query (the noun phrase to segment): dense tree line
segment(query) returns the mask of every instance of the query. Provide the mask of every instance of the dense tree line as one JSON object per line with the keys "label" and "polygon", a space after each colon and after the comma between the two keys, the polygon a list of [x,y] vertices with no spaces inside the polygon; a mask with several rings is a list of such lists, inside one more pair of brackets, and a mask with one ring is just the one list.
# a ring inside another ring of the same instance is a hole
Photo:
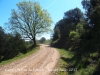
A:
{"label": "dense tree line", "polygon": [[[78,70],[82,69],[85,71],[80,74],[81,75],[99,75],[100,73],[100,58],[99,60],[100,56],[100,0],[82,0],[82,4],[84,9],[85,9],[85,13],[83,14],[79,8],[76,8],[68,11],[64,13],[64,15],[63,19],[62,19],[56,23],[54,30],[54,32],[51,45],[56,47],[63,48],[64,48],[69,51],[74,53],[74,55],[71,60],[72,63],[74,60],[74,64],[72,65],[70,65],[78,68]],[[94,65],[96,66],[93,66]]]}
{"label": "dense tree line", "polygon": [[0,29],[0,61],[12,58],[16,56],[20,53],[26,53],[26,46],[25,41],[24,41],[19,33],[12,34],[8,34],[6,33],[5,32],[1,26]]}
{"label": "dense tree line", "polygon": [[[64,47],[64,44],[65,46],[67,39],[70,37],[68,36],[72,37],[72,35],[74,38],[78,38],[79,34],[80,36],[82,31],[81,30],[81,29],[78,28],[83,28],[83,25],[80,23],[83,23],[84,19],[84,18],[83,14],[79,8],[75,8],[75,9],[70,10],[64,13],[64,15],[63,19],[62,19],[58,22],[56,24],[54,30],[53,38],[52,41],[53,39],[52,45],[54,45],[60,47]],[[74,35],[77,34],[77,36],[73,36]]]}

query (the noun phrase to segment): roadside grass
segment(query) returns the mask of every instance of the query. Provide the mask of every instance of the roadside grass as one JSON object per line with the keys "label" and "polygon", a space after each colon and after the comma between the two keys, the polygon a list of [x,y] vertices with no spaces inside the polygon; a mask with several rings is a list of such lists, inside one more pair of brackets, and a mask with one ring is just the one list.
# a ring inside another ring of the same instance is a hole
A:
{"label": "roadside grass", "polygon": [[[88,60],[89,62],[90,58],[82,57],[84,58],[80,59],[85,61],[79,61],[78,63],[77,60],[79,59],[77,58],[78,59],[75,58],[74,57],[74,53],[73,53],[68,50],[62,49],[58,49],[57,47],[57,49],[59,52],[61,56],[60,59],[58,66],[58,68],[57,75],[92,75],[98,66],[98,63],[100,65],[99,63],[100,61],[99,59],[99,62],[98,62],[91,64],[85,65],[85,68],[83,65],[85,62],[87,64],[86,60],[87,62]],[[78,65],[75,65],[76,63],[77,62],[77,64]],[[79,56],[78,54],[77,56]]]}
{"label": "roadside grass", "polygon": [[71,59],[73,57],[73,53],[70,52],[64,49],[57,49],[59,52],[61,56],[60,59],[59,63],[58,68],[57,74],[60,75],[68,75],[68,69],[65,68],[69,66],[69,63],[67,63],[71,60],[67,60],[69,61],[67,62],[66,63],[67,59]]}
{"label": "roadside grass", "polygon": [[5,61],[0,62],[0,66],[7,64],[20,59],[30,55],[38,51],[39,50],[39,46],[36,46],[36,47],[32,49],[32,50],[25,54],[20,53],[20,54],[13,58],[8,60],[3,60]]}

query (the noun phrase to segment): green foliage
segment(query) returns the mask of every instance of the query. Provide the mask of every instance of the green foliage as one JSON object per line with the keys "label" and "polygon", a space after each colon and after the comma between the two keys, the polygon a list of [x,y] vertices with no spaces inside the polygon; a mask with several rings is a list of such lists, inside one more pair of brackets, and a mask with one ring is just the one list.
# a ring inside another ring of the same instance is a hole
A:
{"label": "green foliage", "polygon": [[24,2],[20,2],[17,4],[18,10],[14,10],[14,9],[12,10],[11,17],[9,22],[11,26],[10,25],[11,29],[15,30],[21,34],[23,36],[27,36],[27,38],[31,38],[29,39],[33,40],[35,46],[36,44],[36,37],[35,39],[36,35],[38,35],[42,33],[50,31],[50,27],[52,22],[51,18],[48,12],[46,11],[48,10],[43,10],[40,5],[39,3],[35,2],[28,1],[30,2],[22,1]]}
{"label": "green foliage", "polygon": [[83,23],[84,24],[78,23],[76,27],[76,31],[78,32],[80,36],[83,34],[84,34],[85,30],[83,26],[85,24]]}
{"label": "green foliage", "polygon": [[72,31],[71,31],[69,35],[69,38],[70,36],[71,40],[75,40],[74,41],[79,39],[80,37],[78,32]]}
{"label": "green foliage", "polygon": [[1,26],[0,28],[0,61],[12,58],[16,56],[20,53],[26,53],[27,52],[26,49],[26,45],[25,41],[24,41],[19,33],[17,33],[13,35],[14,34],[6,34],[2,28]]}
{"label": "green foliage", "polygon": [[[59,62],[58,69],[59,69],[57,73],[59,75],[68,75],[68,72],[67,71],[61,72],[60,69],[65,70],[69,70],[65,68],[67,67],[64,66],[67,66],[68,67],[70,63],[69,63],[71,58],[72,58],[74,54],[64,49],[57,49],[61,55],[60,61]],[[67,59],[67,63],[66,61]]]}
{"label": "green foliage", "polygon": [[25,54],[20,53],[20,54],[13,58],[8,60],[5,60],[1,61],[0,66],[3,65],[10,63],[14,61],[16,61],[20,59],[30,55],[34,53],[39,50],[39,47],[37,46],[30,51]]}
{"label": "green foliage", "polygon": [[80,20],[84,18],[83,15],[83,14],[79,8],[75,8],[75,9],[70,10],[64,13],[64,18],[68,19],[69,23],[73,22],[74,23],[77,25],[77,24]]}
{"label": "green foliage", "polygon": [[3,58],[2,53],[4,49],[5,41],[6,43],[5,38],[5,33],[3,29],[2,28],[1,26],[0,28],[0,60]]}
{"label": "green foliage", "polygon": [[[4,47],[4,52],[3,50],[2,55],[5,57],[2,59],[7,59],[12,58],[19,54],[21,51],[21,53],[25,53],[26,51],[26,47],[25,42],[22,38],[21,40],[21,36],[17,33],[18,34],[14,34],[16,35],[14,36],[10,34],[7,34],[6,36],[6,40],[5,38],[6,42],[6,43]],[[16,41],[16,42],[15,43],[15,41]]]}
{"label": "green foliage", "polygon": [[[65,63],[71,63],[67,65],[69,66],[65,66],[65,68],[76,67],[78,71],[72,72],[68,72],[68,75],[99,75],[100,73],[100,0],[82,0],[82,4],[84,9],[85,9],[85,14],[83,18],[81,11],[76,8],[76,9],[69,10],[69,11],[65,13],[64,17],[65,18],[61,20],[56,24],[54,30],[57,27],[58,27],[60,36],[59,38],[57,37],[56,36],[57,43],[56,41],[56,45],[52,45],[56,47],[65,48],[68,52],[72,52],[73,53],[73,57],[69,59],[67,58],[62,58],[62,61],[65,61]],[[59,35],[55,33],[57,33],[57,30],[56,32],[54,31],[54,35]],[[55,38],[54,36],[53,38]],[[67,56],[67,53],[66,54]]]}
{"label": "green foliage", "polygon": [[94,52],[96,53],[90,53],[90,57],[98,57],[98,52]]}
{"label": "green foliage", "polygon": [[100,30],[100,24],[99,26],[100,22],[100,13],[99,15],[100,11],[100,3],[99,5],[100,1],[100,0],[92,0],[86,1],[88,0],[83,0],[82,3],[83,7],[86,9],[86,13],[87,21],[90,23],[88,24],[91,28],[90,33],[92,33],[92,38],[96,39],[97,41],[97,38],[99,42]]}
{"label": "green foliage", "polygon": [[[56,23],[55,27],[54,28],[54,32],[52,41],[52,45],[58,47],[65,47],[66,43],[66,41],[67,41],[71,39],[74,40],[78,39],[80,36],[81,35],[82,35],[84,28],[83,29],[83,24],[82,23],[84,22],[81,22],[85,20],[84,19],[83,14],[79,8],[75,8],[75,9],[70,10],[64,13],[64,15],[63,19],[62,19]],[[70,39],[69,38],[69,34],[70,35]],[[70,32],[71,31],[73,32]]]}
{"label": "green foliage", "polygon": [[83,24],[79,23],[76,25],[76,30],[72,31],[70,31],[69,36],[70,39],[74,41],[78,41],[76,40],[80,39],[80,37],[83,33],[84,34],[85,31],[83,27]]}
{"label": "green foliage", "polygon": [[55,27],[54,30],[53,39],[51,40],[56,41],[59,37],[60,39],[60,34],[59,27]]}

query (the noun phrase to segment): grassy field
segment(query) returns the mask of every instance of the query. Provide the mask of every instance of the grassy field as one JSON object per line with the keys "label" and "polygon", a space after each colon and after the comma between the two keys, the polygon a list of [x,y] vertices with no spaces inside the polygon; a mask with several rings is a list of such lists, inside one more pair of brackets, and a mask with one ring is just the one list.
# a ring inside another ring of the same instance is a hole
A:
{"label": "grassy field", "polygon": [[7,64],[19,59],[23,58],[36,52],[39,50],[39,46],[36,47],[32,50],[25,54],[20,54],[17,56],[11,59],[0,62],[0,66]]}

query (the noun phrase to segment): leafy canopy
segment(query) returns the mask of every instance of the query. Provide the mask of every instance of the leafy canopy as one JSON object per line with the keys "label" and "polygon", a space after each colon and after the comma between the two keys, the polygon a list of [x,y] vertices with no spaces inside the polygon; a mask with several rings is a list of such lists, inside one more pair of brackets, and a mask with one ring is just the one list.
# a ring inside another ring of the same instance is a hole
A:
{"label": "leafy canopy", "polygon": [[28,1],[30,2],[22,1],[24,2],[20,2],[17,4],[18,10],[14,10],[13,8],[11,16],[10,21],[9,20],[12,29],[17,31],[18,32],[22,35],[26,37],[26,35],[28,39],[29,38],[34,41],[35,45],[36,44],[35,39],[36,35],[41,34],[41,33],[50,31],[50,27],[52,22],[51,18],[48,12],[47,11],[42,9],[39,3],[35,2]]}

